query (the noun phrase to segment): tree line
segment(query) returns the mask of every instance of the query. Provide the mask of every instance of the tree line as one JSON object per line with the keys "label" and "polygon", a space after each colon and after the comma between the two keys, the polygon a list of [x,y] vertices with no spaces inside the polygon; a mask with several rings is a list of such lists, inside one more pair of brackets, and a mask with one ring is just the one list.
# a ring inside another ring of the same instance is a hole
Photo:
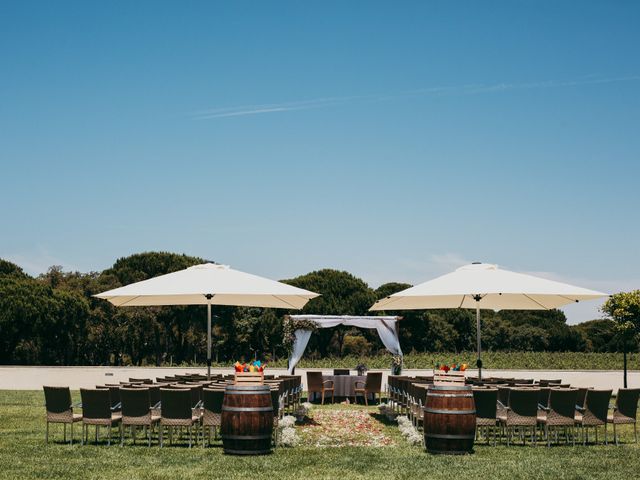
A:
{"label": "tree line", "polygon": [[[165,252],[149,252],[118,259],[112,267],[100,272],[67,272],[55,265],[44,274],[34,277],[28,275],[16,264],[0,259],[0,363],[34,365],[151,365],[204,363],[206,358],[206,327],[205,312],[202,306],[142,307],[115,307],[108,302],[91,296],[97,293],[204,262],[201,258]],[[213,354],[215,362],[226,363],[242,358],[279,359],[289,355],[283,343],[283,317],[288,313],[347,315],[366,315],[370,306],[377,300],[411,286],[403,283],[386,283],[375,290],[349,272],[325,269],[282,281],[322,294],[299,312],[258,308],[215,306],[213,322]],[[558,310],[483,312],[483,349],[498,351],[554,351],[611,352],[620,350],[619,335],[612,321],[599,319],[573,326],[567,325],[564,313]],[[468,351],[475,348],[475,312],[464,310],[432,310],[421,311],[385,312],[400,315],[400,340],[404,352]],[[350,355],[374,355],[385,350],[374,331],[339,326],[334,329],[321,329],[313,334],[305,355],[311,358]]]}

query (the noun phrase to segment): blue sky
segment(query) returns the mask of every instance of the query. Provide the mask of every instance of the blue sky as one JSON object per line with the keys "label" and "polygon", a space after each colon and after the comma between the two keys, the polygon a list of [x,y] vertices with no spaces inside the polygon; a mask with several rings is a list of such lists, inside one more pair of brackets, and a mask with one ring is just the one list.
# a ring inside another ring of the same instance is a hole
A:
{"label": "blue sky", "polygon": [[[606,291],[640,288],[639,224],[640,124],[640,3],[631,1],[377,2],[63,2],[5,1],[0,4],[0,256],[16,262],[35,275],[53,264],[83,271],[106,269],[119,257],[147,250],[166,250],[197,255],[278,280],[328,266],[348,270],[375,286],[388,281],[421,282],[474,259]],[[571,323],[597,317],[597,302],[568,308]]]}

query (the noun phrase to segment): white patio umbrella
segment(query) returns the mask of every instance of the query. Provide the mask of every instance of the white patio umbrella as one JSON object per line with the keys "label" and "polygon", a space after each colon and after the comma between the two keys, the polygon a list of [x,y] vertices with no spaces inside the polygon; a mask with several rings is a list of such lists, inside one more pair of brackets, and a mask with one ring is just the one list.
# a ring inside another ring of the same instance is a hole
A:
{"label": "white patio umbrella", "polygon": [[228,266],[211,263],[205,263],[174,272],[131,284],[95,295],[96,297],[105,299],[117,306],[203,305],[207,305],[207,374],[210,379],[211,357],[211,305],[250,306],[272,308],[301,309],[310,299],[320,296],[319,294],[279,282],[232,269]]}
{"label": "white patio umbrella", "polygon": [[480,309],[503,310],[546,310],[581,301],[600,298],[607,294],[529,275],[503,270],[492,264],[483,264],[478,262],[458,268],[453,272],[407,289],[380,300],[373,305],[370,310],[398,310],[464,308],[476,309],[478,370],[481,379],[481,348]]}

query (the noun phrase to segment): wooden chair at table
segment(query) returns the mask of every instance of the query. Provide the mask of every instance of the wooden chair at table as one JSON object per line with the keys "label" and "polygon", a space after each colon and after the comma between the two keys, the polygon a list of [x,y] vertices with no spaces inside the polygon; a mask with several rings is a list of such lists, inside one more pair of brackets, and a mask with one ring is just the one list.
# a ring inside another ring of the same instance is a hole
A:
{"label": "wooden chair at table", "polygon": [[334,384],[333,380],[323,380],[322,372],[307,372],[308,396],[310,398],[312,393],[317,393],[321,394],[321,404],[324,404],[325,396],[327,392],[331,392],[332,403],[334,403]]}
{"label": "wooden chair at table", "polygon": [[357,403],[357,396],[360,392],[364,395],[365,405],[368,405],[368,394],[373,394],[373,399],[375,403],[375,393],[379,394],[379,400],[381,400],[382,388],[382,372],[368,372],[366,376],[366,382],[359,381],[355,381],[354,396],[354,403]]}

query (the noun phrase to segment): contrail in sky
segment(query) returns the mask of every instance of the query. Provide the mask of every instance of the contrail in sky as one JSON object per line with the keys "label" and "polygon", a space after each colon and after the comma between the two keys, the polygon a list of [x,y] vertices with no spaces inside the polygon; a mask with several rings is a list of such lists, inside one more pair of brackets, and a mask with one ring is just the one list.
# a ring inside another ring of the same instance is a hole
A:
{"label": "contrail in sky", "polygon": [[600,78],[596,77],[586,77],[578,80],[558,81],[551,80],[547,81],[516,83],[477,84],[431,87],[390,94],[365,95],[329,97],[307,100],[278,103],[236,106],[210,109],[191,113],[191,117],[198,120],[203,120],[254,115],[301,110],[306,110],[359,103],[379,102],[397,100],[408,98],[425,97],[475,95],[520,90],[556,88],[638,81],[640,75],[633,76]]}

